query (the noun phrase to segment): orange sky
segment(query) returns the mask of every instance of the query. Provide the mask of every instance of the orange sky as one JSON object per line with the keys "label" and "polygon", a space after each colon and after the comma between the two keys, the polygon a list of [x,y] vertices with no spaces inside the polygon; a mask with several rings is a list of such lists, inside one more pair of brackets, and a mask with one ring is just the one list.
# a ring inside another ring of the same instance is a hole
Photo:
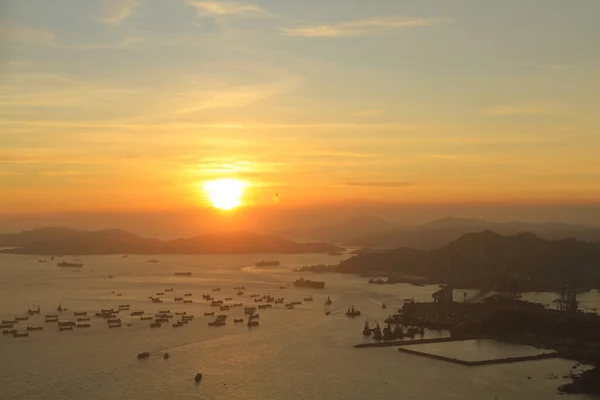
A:
{"label": "orange sky", "polygon": [[[589,2],[504,1],[495,5],[456,9],[443,0],[425,2],[349,1],[343,10],[335,0],[325,0],[298,7],[292,2],[255,1],[243,3],[192,1],[170,2],[107,0],[92,3],[61,1],[45,6],[26,0],[7,3],[0,21],[0,177],[2,214],[27,213],[122,211],[166,212],[210,207],[202,187],[209,179],[234,178],[249,182],[243,200],[245,208],[301,208],[334,204],[364,204],[374,202],[406,204],[580,204],[600,201],[600,118],[596,108],[600,101],[600,57],[589,37],[600,33]],[[546,12],[527,17],[541,6]]]}

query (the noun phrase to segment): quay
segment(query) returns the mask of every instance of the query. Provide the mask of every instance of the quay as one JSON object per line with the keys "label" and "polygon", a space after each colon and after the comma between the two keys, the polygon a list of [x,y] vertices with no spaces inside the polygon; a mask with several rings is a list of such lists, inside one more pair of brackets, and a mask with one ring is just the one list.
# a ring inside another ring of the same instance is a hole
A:
{"label": "quay", "polygon": [[384,342],[370,343],[365,343],[357,344],[352,347],[356,348],[386,347],[401,346],[423,344],[439,343],[461,341],[470,340],[489,339],[489,337],[483,336],[455,336],[435,338],[426,339],[404,340],[400,340]]}
{"label": "quay", "polygon": [[438,355],[423,352],[404,348],[397,349],[401,352],[430,358],[453,363],[466,366],[478,366],[499,364],[529,361],[538,360],[542,360],[561,357],[557,352],[540,354],[536,355],[519,357],[509,357],[496,359],[473,361],[469,361]]}

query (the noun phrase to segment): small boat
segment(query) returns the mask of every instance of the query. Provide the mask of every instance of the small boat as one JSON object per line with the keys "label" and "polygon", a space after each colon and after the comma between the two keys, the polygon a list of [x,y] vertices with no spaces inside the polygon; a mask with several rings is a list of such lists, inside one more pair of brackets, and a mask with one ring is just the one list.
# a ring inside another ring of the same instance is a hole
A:
{"label": "small boat", "polygon": [[89,328],[92,326],[89,324],[79,323],[75,326],[78,328]]}
{"label": "small boat", "polygon": [[163,301],[161,299],[157,298],[153,298],[152,301],[152,303],[162,303]]}
{"label": "small boat", "polygon": [[111,328],[120,328],[122,327],[121,323],[117,323],[115,324],[109,324],[108,327]]}
{"label": "small boat", "polygon": [[73,330],[73,326],[59,326],[59,332],[62,331],[69,331]]}
{"label": "small boat", "polygon": [[128,258],[128,256],[129,255],[125,254],[120,257],[122,258]]}
{"label": "small boat", "polygon": [[159,310],[158,313],[161,314],[167,314],[171,313],[170,309],[166,309],[164,310]]}
{"label": "small boat", "polygon": [[213,316],[216,314],[213,312],[206,312],[205,311],[204,316]]}
{"label": "small boat", "polygon": [[77,322],[84,322],[89,321],[92,319],[88,317],[84,317],[82,318],[77,318]]}
{"label": "small boat", "polygon": [[131,316],[139,316],[144,315],[144,311],[135,311],[131,313]]}
{"label": "small boat", "polygon": [[388,307],[384,304],[382,304],[382,309],[386,309]]}
{"label": "small boat", "polygon": [[53,322],[58,322],[58,318],[56,317],[57,318],[52,318],[46,317],[45,320],[46,323]]}
{"label": "small boat", "polygon": [[185,300],[181,297],[175,297],[174,300],[176,302]]}
{"label": "small boat", "polygon": [[241,318],[237,318],[239,319],[234,319],[234,323],[242,323],[245,321]]}
{"label": "small boat", "polygon": [[155,259],[150,259],[152,260],[148,260],[145,262],[152,263],[158,263],[159,261]]}
{"label": "small boat", "polygon": [[353,305],[347,310],[346,315],[349,318],[353,318],[357,317],[361,315],[361,312],[354,307],[356,306]]}
{"label": "small boat", "polygon": [[150,357],[150,353],[148,352],[141,352],[143,353],[139,353],[137,356],[138,359],[146,359]]}
{"label": "small boat", "polygon": [[226,299],[225,297],[225,301],[230,301],[233,299],[231,297],[227,297]]}
{"label": "small boat", "polygon": [[307,296],[309,297],[305,297],[304,300],[305,301],[312,301],[314,300],[312,296]]}
{"label": "small boat", "polygon": [[119,320],[118,318],[116,319],[108,319],[107,322],[109,324],[120,324],[122,322],[120,318]]}
{"label": "small boat", "polygon": [[188,304],[193,303],[193,300],[184,300],[183,303]]}
{"label": "small boat", "polygon": [[140,319],[140,320],[144,321],[142,320],[151,320],[154,318],[151,316],[141,316]]}
{"label": "small boat", "polygon": [[15,324],[19,322],[16,320],[2,320],[2,324]]}
{"label": "small boat", "polygon": [[230,306],[221,306],[220,309],[222,311],[226,311],[230,310]]}
{"label": "small boat", "polygon": [[157,296],[161,296],[164,295],[164,292],[160,292],[156,293]]}
{"label": "small boat", "polygon": [[18,331],[14,329],[10,330],[3,330],[2,333],[4,335],[13,335]]}
{"label": "small boat", "polygon": [[74,312],[74,316],[86,316],[87,314],[87,312]]}
{"label": "small boat", "polygon": [[40,307],[39,304],[36,310],[33,310],[29,309],[28,311],[28,315],[31,315],[40,314]]}
{"label": "small boat", "polygon": [[240,290],[240,291],[237,292],[236,295],[240,296],[244,295],[244,292]]}
{"label": "small boat", "polygon": [[160,328],[162,326],[161,323],[155,322],[156,323],[151,323],[150,326],[150,328]]}
{"label": "small boat", "polygon": [[15,331],[13,334],[13,337],[17,338],[20,337],[27,337],[29,336],[29,332],[19,332]]}
{"label": "small boat", "polygon": [[193,296],[191,295],[193,294],[188,292],[183,295],[186,297],[188,297]]}
{"label": "small boat", "polygon": [[163,356],[163,359],[167,360],[167,359],[171,358],[170,357],[169,353],[165,353]]}
{"label": "small boat", "polygon": [[166,292],[172,292],[175,290],[173,288],[169,288],[164,290]]}
{"label": "small boat", "polygon": [[194,316],[195,315],[183,315],[182,317],[182,321],[189,321],[193,320]]}
{"label": "small boat", "polygon": [[182,327],[184,324],[180,322],[176,322],[178,323],[172,324],[173,329],[174,328]]}
{"label": "small boat", "polygon": [[332,313],[329,311],[328,311],[324,314],[327,316],[328,316]]}
{"label": "small boat", "polygon": [[39,259],[38,262],[41,263],[45,263],[48,261],[44,259]]}
{"label": "small boat", "polygon": [[202,380],[203,376],[202,373],[198,373],[196,374],[194,379],[196,383],[198,383]]}
{"label": "small boat", "polygon": [[330,305],[332,304],[332,300],[331,300],[330,296],[328,296],[327,301],[326,300],[325,305]]}
{"label": "small boat", "polygon": [[175,315],[185,315],[188,313],[184,311],[182,312],[175,312]]}
{"label": "small boat", "polygon": [[155,322],[160,324],[161,323],[169,323],[169,319],[165,318],[157,318],[155,321]]}
{"label": "small boat", "polygon": [[190,272],[175,272],[174,275],[177,276],[190,276],[193,274]]}
{"label": "small boat", "polygon": [[259,326],[259,321],[251,320],[249,320],[247,324],[248,328],[249,327]]}
{"label": "small boat", "polygon": [[213,288],[212,291],[215,292],[222,290],[219,288]]}
{"label": "small boat", "polygon": [[209,321],[208,326],[224,326],[226,325],[226,321],[222,320],[216,320],[214,321],[210,322]]}

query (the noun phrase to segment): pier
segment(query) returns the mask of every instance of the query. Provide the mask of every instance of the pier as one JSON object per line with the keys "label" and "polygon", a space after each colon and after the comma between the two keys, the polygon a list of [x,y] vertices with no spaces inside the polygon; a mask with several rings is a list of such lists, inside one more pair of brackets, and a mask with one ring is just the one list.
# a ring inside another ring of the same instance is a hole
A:
{"label": "pier", "polygon": [[451,337],[445,337],[425,339],[405,340],[400,340],[384,342],[368,343],[357,344],[352,347],[356,348],[386,347],[401,346],[423,344],[439,343],[460,341],[469,340],[489,339],[488,337],[482,336],[453,336]]}
{"label": "pier", "polygon": [[466,366],[478,366],[499,364],[529,361],[538,360],[542,360],[560,357],[558,353],[547,353],[529,356],[517,357],[509,357],[497,359],[473,361],[469,361],[438,355],[423,352],[404,348],[397,349],[401,352],[430,358],[453,363]]}

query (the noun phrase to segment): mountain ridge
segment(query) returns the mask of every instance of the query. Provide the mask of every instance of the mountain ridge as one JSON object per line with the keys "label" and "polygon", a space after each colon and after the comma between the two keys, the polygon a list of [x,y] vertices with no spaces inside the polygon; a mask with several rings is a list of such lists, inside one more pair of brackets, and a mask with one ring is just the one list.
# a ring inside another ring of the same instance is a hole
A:
{"label": "mountain ridge", "polygon": [[37,229],[11,234],[0,234],[0,247],[11,248],[2,250],[2,253],[49,255],[137,254],[246,254],[269,253],[279,254],[324,253],[340,251],[344,249],[325,242],[301,243],[276,236],[259,234],[241,231],[236,232],[199,235],[188,238],[182,238],[167,240],[147,238],[118,229],[106,229],[98,231],[83,231],[67,228],[44,227]]}

